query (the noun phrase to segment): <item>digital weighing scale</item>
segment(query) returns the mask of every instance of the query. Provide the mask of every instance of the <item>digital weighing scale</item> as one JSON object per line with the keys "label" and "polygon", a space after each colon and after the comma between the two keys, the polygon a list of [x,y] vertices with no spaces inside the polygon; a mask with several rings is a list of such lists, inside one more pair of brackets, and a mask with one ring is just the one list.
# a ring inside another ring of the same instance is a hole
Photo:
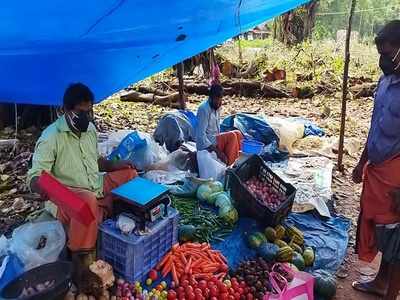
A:
{"label": "digital weighing scale", "polygon": [[[112,189],[112,194],[117,197],[113,204],[114,205],[113,212],[115,216],[121,213],[128,213],[132,214],[136,217],[139,224],[139,229],[144,230],[146,221],[152,222],[161,217],[168,215],[168,205],[170,204],[169,191],[165,186],[154,183],[151,181],[137,176],[136,178],[128,182],[113,190]],[[164,204],[164,214],[162,211],[162,207]]]}

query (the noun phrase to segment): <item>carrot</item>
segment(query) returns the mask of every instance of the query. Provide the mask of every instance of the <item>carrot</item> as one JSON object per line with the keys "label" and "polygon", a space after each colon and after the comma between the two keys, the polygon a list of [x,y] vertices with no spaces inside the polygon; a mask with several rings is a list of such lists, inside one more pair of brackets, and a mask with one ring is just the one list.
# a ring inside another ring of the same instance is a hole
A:
{"label": "carrot", "polygon": [[177,284],[178,286],[179,282],[179,281],[175,267],[174,263],[173,265],[172,263],[172,278],[176,285]]}
{"label": "carrot", "polygon": [[180,253],[180,257],[183,264],[186,265],[187,265],[188,262],[185,257],[184,253]]}
{"label": "carrot", "polygon": [[186,264],[184,272],[187,274],[188,274],[191,268],[192,263],[192,259],[190,256],[188,263],[187,261],[187,266]]}
{"label": "carrot", "polygon": [[[171,270],[171,266],[173,262],[172,254],[167,260],[162,269],[162,274],[164,278]],[[166,274],[165,276],[163,275]]]}
{"label": "carrot", "polygon": [[167,261],[172,255],[170,251],[167,255],[165,255],[163,259],[157,264],[156,269],[159,271],[164,265]]}

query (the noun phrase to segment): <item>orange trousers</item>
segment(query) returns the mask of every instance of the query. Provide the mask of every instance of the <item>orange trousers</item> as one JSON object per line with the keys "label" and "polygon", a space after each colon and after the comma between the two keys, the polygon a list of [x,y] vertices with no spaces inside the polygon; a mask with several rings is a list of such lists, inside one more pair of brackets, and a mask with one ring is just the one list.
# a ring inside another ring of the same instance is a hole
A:
{"label": "orange trousers", "polygon": [[241,149],[241,143],[243,139],[243,136],[241,132],[237,130],[233,131],[231,131],[219,134],[216,138],[217,142],[217,146],[219,150],[223,152],[227,157],[228,161],[228,165],[232,165],[239,157],[239,153]]}
{"label": "orange trousers", "polygon": [[91,250],[95,249],[97,239],[98,225],[105,219],[111,216],[114,197],[111,193],[112,190],[121,185],[136,177],[138,173],[133,169],[126,169],[108,173],[104,176],[103,198],[97,199],[95,193],[83,189],[71,188],[79,197],[86,202],[96,219],[91,225],[86,226],[69,217],[68,214],[59,208],[58,210],[57,217],[60,221],[67,228],[68,244],[68,248],[72,251],[76,251]]}
{"label": "orange trousers", "polygon": [[392,224],[400,222],[400,216],[395,213],[392,199],[388,193],[400,187],[400,155],[377,165],[367,164],[364,170],[363,187],[361,198],[361,211],[359,216],[357,232],[356,249],[360,260],[369,262],[373,261],[378,252],[376,243],[375,228],[376,224]]}

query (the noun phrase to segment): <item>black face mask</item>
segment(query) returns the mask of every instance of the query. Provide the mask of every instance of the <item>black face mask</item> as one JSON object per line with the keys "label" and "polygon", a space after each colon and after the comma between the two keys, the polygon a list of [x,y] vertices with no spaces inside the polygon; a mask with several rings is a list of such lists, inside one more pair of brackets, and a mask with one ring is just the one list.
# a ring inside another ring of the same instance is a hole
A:
{"label": "black face mask", "polygon": [[72,112],[68,114],[69,122],[70,126],[72,126],[73,130],[79,132],[86,132],[88,128],[90,120],[89,121],[89,116],[88,112],[82,112],[76,113]]}
{"label": "black face mask", "polygon": [[393,59],[390,55],[385,54],[381,54],[379,62],[379,65],[381,69],[385,75],[397,74],[400,75],[400,61],[397,65],[395,62],[398,57],[400,54],[400,47]]}

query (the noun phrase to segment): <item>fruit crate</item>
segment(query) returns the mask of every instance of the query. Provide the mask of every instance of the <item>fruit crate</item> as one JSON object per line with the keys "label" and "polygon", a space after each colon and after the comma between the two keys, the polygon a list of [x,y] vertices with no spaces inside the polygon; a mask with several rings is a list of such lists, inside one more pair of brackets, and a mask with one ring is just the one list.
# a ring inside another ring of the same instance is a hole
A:
{"label": "fruit crate", "polygon": [[[239,211],[240,216],[244,216],[256,219],[257,221],[266,226],[276,226],[288,215],[292,208],[295,197],[296,191],[294,186],[284,181],[269,168],[261,157],[257,155],[253,155],[234,168],[227,171],[225,185],[226,190],[229,190],[232,197]],[[268,207],[263,201],[256,198],[246,186],[246,181],[254,176],[256,176],[260,181],[264,182],[276,193],[283,196],[286,199],[275,209]]]}
{"label": "fruit crate", "polygon": [[150,232],[146,235],[139,236],[133,233],[129,235],[124,234],[117,228],[115,220],[107,220],[100,225],[99,230],[99,236],[98,249],[99,257],[112,265],[115,274],[131,282],[146,280],[148,273],[165,255],[178,240],[178,230],[179,214],[174,208],[169,208],[167,217],[157,221],[148,226]]}

